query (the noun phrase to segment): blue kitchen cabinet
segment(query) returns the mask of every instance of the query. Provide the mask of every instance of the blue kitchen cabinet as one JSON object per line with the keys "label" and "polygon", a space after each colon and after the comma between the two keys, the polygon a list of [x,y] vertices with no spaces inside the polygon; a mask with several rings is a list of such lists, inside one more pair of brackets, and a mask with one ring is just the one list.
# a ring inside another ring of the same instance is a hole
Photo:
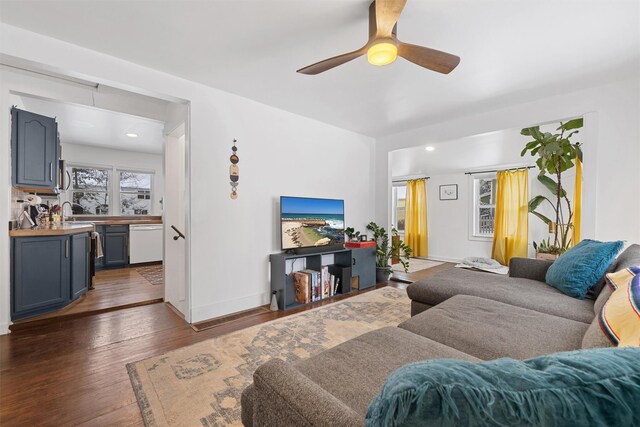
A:
{"label": "blue kitchen cabinet", "polygon": [[103,257],[96,260],[96,269],[115,268],[119,268],[126,267],[129,263],[129,225],[101,225],[96,227],[96,231],[100,233],[103,251]]}
{"label": "blue kitchen cabinet", "polygon": [[70,299],[74,300],[86,293],[89,287],[90,273],[90,265],[89,254],[91,241],[88,233],[82,233],[69,236],[71,249],[71,286]]}
{"label": "blue kitchen cabinet", "polygon": [[70,257],[69,236],[39,236],[37,237],[16,237],[12,239],[11,298],[11,318],[15,320],[51,311],[65,306],[70,301]]}
{"label": "blue kitchen cabinet", "polygon": [[28,191],[57,192],[59,148],[57,124],[55,119],[18,109],[14,107],[11,111],[11,119],[12,183],[14,187],[22,188]]}

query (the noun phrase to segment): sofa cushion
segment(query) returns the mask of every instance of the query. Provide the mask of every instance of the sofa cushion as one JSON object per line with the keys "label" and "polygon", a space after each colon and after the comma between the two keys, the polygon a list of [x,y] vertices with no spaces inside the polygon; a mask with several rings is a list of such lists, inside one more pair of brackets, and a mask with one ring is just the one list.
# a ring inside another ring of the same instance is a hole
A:
{"label": "sofa cushion", "polygon": [[612,293],[612,291],[606,284],[598,296],[594,304],[594,313],[596,314],[596,318],[598,317],[600,313],[602,308],[606,302],[610,297]]}
{"label": "sofa cushion", "polygon": [[618,271],[629,267],[634,266],[640,265],[640,244],[633,244],[628,247],[619,255],[615,261],[616,266],[614,271]]}
{"label": "sofa cushion", "polygon": [[588,328],[583,338],[581,348],[583,349],[600,348],[615,347],[602,330],[599,323],[599,317],[595,317],[594,320]]}
{"label": "sofa cushion", "polygon": [[427,359],[446,358],[469,360],[479,360],[472,356],[399,328],[389,327],[364,334],[310,358],[298,361],[293,365],[296,369],[358,413],[364,414],[370,402],[379,391],[387,377],[391,372],[405,364]]}
{"label": "sofa cushion", "polygon": [[594,319],[593,300],[581,300],[567,296],[558,290],[539,281],[520,278],[508,277],[463,269],[452,269],[431,278],[415,282],[407,287],[408,296],[413,300],[434,306],[456,295],[467,295],[476,296],[574,320],[589,324]]}
{"label": "sofa cushion", "polygon": [[[640,347],[640,275],[635,275],[624,283],[616,283],[617,287],[603,307],[599,316],[600,326],[612,343],[621,347],[630,346]],[[617,272],[616,275],[623,272]]]}
{"label": "sofa cushion", "polygon": [[524,359],[554,352],[579,349],[588,326],[587,324],[503,303],[472,296],[458,295],[400,324],[399,327],[454,348],[484,360],[505,357]]}
{"label": "sofa cushion", "polygon": [[561,255],[549,268],[546,275],[546,282],[569,296],[584,299],[589,289],[597,284],[622,248],[623,241],[609,242],[601,242],[589,239],[585,239]]}
{"label": "sofa cushion", "polygon": [[492,425],[515,426],[608,426],[639,425],[640,419],[637,403],[640,399],[640,371],[636,368],[640,355],[640,348],[609,348],[560,353],[522,361],[503,359],[479,363],[455,360],[435,360],[419,362],[405,366],[391,374],[379,394],[372,402],[367,412],[365,426],[414,425],[428,425],[445,426],[483,426]]}
{"label": "sofa cushion", "polygon": [[598,281],[598,283],[589,289],[585,298],[596,300],[598,296],[606,285],[606,274],[615,272],[616,271],[617,262],[614,260],[610,265],[606,271],[604,276]]}

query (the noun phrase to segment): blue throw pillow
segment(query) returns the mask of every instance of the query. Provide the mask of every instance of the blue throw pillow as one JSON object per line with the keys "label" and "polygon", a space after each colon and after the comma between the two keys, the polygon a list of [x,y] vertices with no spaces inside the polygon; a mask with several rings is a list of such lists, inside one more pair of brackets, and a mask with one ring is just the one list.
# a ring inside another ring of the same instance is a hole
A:
{"label": "blue throw pillow", "polygon": [[430,360],[407,365],[395,371],[389,376],[380,393],[369,406],[366,417],[366,426],[529,426],[623,426],[640,425],[640,371],[638,367],[640,348],[628,347],[586,350],[559,353],[522,361],[505,358],[486,362],[472,362],[456,360]]}
{"label": "blue throw pillow", "polygon": [[581,299],[585,298],[589,289],[598,283],[605,273],[607,269],[623,246],[623,241],[609,242],[602,242],[586,239],[564,253],[551,265],[546,274],[546,282],[567,295]]}

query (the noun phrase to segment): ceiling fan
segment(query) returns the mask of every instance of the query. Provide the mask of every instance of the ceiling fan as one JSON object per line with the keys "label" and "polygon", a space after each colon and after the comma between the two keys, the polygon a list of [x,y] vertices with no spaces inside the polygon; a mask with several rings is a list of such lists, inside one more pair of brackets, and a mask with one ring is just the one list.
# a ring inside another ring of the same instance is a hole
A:
{"label": "ceiling fan", "polygon": [[318,74],[343,64],[366,54],[369,63],[380,66],[392,63],[399,56],[422,67],[445,74],[449,73],[460,63],[460,58],[454,55],[424,47],[401,42],[397,37],[397,22],[407,0],[374,0],[369,7],[369,39],[363,47],[355,51],[327,59],[297,70],[298,73],[313,75]]}

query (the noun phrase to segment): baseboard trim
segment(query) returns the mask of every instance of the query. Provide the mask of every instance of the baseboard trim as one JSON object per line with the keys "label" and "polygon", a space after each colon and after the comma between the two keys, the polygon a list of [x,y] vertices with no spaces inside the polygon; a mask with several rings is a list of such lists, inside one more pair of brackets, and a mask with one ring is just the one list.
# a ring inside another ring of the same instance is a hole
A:
{"label": "baseboard trim", "polygon": [[4,323],[0,323],[0,335],[5,335],[10,333],[12,331],[9,329],[10,323],[8,322],[2,322]]}
{"label": "baseboard trim", "polygon": [[429,255],[428,259],[434,261],[446,262],[455,263],[461,263],[463,259],[442,256],[436,255]]}
{"label": "baseboard trim", "polygon": [[247,310],[262,306],[268,303],[270,294],[268,293],[259,293],[239,298],[226,300],[217,302],[213,304],[197,307],[193,307],[191,311],[192,317],[192,324],[194,324]]}

